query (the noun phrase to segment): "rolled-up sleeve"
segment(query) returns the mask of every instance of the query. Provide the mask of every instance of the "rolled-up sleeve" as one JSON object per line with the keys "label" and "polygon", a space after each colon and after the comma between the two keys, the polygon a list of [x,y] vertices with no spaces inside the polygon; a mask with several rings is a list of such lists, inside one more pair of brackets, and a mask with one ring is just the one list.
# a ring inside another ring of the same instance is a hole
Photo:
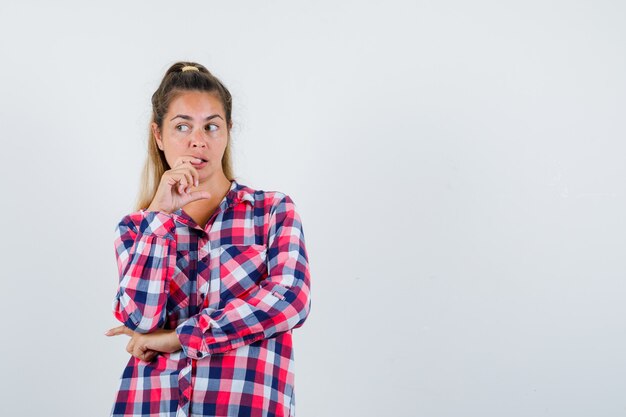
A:
{"label": "rolled-up sleeve", "polygon": [[310,295],[310,275],[308,258],[301,219],[291,198],[286,195],[272,207],[269,219],[267,245],[267,277],[262,280],[255,289],[242,298],[234,298],[226,302],[223,308],[218,309],[206,308],[179,325],[176,331],[185,354],[192,358],[201,358],[207,355],[225,352],[302,326],[308,316],[311,304]]}
{"label": "rolled-up sleeve", "polygon": [[169,280],[174,272],[176,257],[175,223],[171,215],[162,212],[142,210],[124,217],[115,228],[115,251],[119,276],[119,284],[113,304],[113,313],[116,318],[132,330],[142,333],[147,333],[162,327],[165,321],[166,305],[168,294]]}

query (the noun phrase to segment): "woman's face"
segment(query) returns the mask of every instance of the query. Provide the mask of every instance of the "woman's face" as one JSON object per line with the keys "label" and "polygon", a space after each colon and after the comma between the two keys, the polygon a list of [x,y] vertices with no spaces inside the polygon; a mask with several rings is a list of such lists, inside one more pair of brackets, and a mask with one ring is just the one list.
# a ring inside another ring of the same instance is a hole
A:
{"label": "woman's face", "polygon": [[198,91],[184,91],[171,101],[169,108],[163,119],[163,126],[160,130],[155,122],[151,126],[158,146],[164,153],[170,169],[180,157],[200,157],[208,162],[193,166],[199,171],[200,182],[216,173],[223,175],[221,162],[229,137],[229,127],[227,127],[225,114],[221,101],[214,94]]}

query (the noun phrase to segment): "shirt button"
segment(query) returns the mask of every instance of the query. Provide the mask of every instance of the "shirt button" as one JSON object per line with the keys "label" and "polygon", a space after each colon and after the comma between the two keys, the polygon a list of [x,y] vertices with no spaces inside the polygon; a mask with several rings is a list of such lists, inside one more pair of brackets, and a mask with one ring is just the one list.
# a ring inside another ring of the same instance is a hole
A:
{"label": "shirt button", "polygon": [[203,353],[201,352],[197,352],[197,356],[198,358],[202,358],[203,357]]}

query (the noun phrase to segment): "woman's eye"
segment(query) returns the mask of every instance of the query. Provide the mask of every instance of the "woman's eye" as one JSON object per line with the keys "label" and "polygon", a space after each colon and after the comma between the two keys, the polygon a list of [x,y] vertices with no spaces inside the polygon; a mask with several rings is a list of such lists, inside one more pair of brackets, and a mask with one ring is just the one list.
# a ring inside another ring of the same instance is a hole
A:
{"label": "woman's eye", "polygon": [[184,132],[188,130],[188,126],[184,125],[178,125],[177,127],[176,125],[176,130],[181,131],[179,132]]}
{"label": "woman's eye", "polygon": [[211,132],[215,131],[219,128],[217,127],[219,126],[212,124],[206,126],[206,130],[210,131]]}

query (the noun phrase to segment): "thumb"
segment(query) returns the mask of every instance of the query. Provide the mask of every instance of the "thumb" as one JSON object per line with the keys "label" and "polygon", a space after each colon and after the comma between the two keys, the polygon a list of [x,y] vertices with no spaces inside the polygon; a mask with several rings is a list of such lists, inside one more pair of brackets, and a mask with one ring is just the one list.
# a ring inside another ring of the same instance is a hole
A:
{"label": "thumb", "polygon": [[190,193],[187,202],[196,201],[196,200],[205,199],[209,199],[211,198],[211,194],[209,192],[205,191],[195,191]]}

